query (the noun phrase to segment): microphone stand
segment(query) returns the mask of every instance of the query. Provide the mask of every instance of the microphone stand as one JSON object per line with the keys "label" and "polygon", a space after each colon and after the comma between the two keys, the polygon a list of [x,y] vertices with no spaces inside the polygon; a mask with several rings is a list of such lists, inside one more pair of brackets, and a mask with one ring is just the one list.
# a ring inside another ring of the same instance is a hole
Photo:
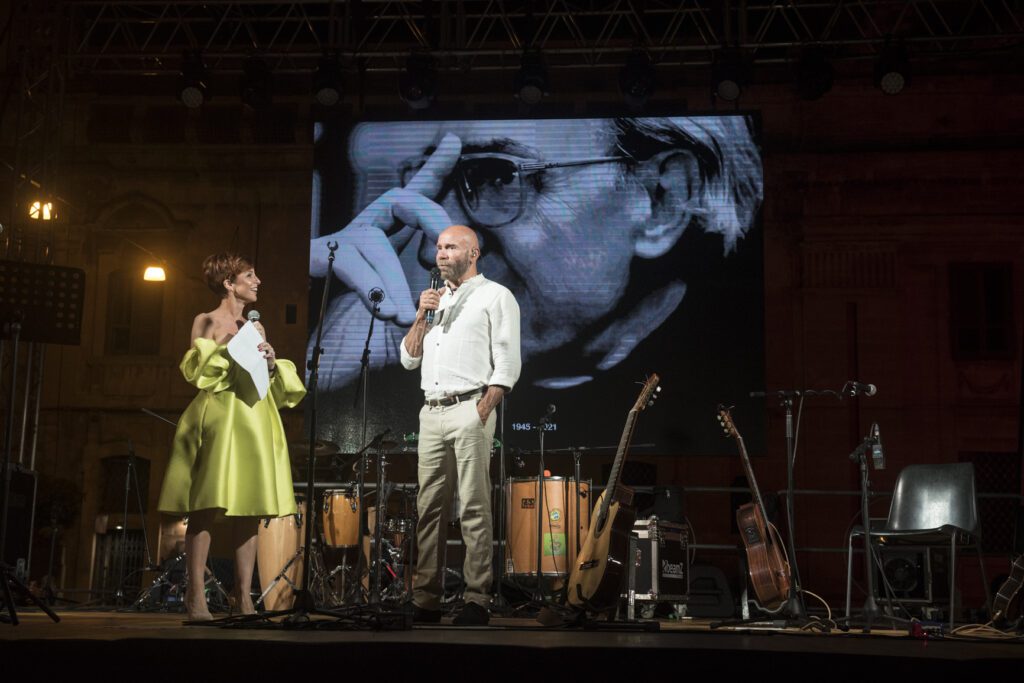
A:
{"label": "microphone stand", "polygon": [[503,394],[500,402],[498,423],[499,445],[498,502],[497,527],[499,531],[497,535],[497,580],[494,587],[494,594],[492,598],[492,610],[504,613],[508,606],[503,595],[503,582],[508,574],[505,559],[507,551],[507,536],[509,531],[506,516],[507,512],[505,487],[506,481],[505,438],[504,429],[506,398]]}
{"label": "microphone stand", "polygon": [[[369,368],[370,348],[376,317],[380,310],[380,305],[384,299],[384,294],[381,290],[378,297],[373,295],[379,290],[371,290],[370,297],[373,308],[371,312],[368,333],[365,341],[360,363],[360,388],[355,397],[354,404],[362,400],[360,442],[364,447],[359,462],[357,481],[357,499],[360,505],[359,518],[360,540],[369,534],[368,508],[366,504],[365,483],[369,448],[365,448],[367,435]],[[371,558],[365,557],[360,543],[358,555],[356,573],[357,583],[366,571],[373,571],[369,564]],[[378,522],[383,513],[380,497],[380,489],[378,489],[377,512]],[[379,585],[375,579],[373,592],[379,599]],[[379,536],[376,540],[379,546]],[[379,567],[375,570],[379,573]]]}
{"label": "microphone stand", "polygon": [[793,399],[798,398],[829,395],[842,399],[841,393],[830,390],[776,390],[767,392],[761,391],[749,392],[752,398],[777,396],[785,414],[785,429],[787,474],[786,505],[785,509],[787,528],[786,550],[790,568],[790,582],[789,593],[784,608],[785,612],[795,621],[802,624],[807,622],[806,608],[801,595],[800,580],[795,544],[795,518],[794,507],[796,446],[793,421]]}
{"label": "microphone stand", "polygon": [[309,443],[307,457],[306,490],[307,512],[304,529],[302,577],[301,589],[295,591],[295,602],[291,609],[276,613],[287,615],[284,623],[293,624],[309,621],[310,614],[321,614],[331,616],[338,616],[334,612],[318,609],[310,590],[311,554],[315,513],[315,452],[317,437],[317,407],[319,366],[323,350],[321,346],[327,303],[330,297],[331,283],[335,253],[339,244],[335,241],[330,241],[327,245],[329,252],[324,288],[321,298],[316,338],[311,359],[308,366],[309,372],[308,394],[310,399],[309,406]]}
{"label": "microphone stand", "polygon": [[[537,582],[534,597],[535,601],[544,602],[545,598],[544,583],[544,574],[542,566],[543,548],[544,509],[546,488],[545,465],[545,453],[544,440],[546,428],[551,413],[549,412],[539,419],[538,431],[539,435],[539,444],[538,463],[539,461],[537,504],[537,533],[536,556]],[[552,556],[554,560],[554,541],[552,537]]]}

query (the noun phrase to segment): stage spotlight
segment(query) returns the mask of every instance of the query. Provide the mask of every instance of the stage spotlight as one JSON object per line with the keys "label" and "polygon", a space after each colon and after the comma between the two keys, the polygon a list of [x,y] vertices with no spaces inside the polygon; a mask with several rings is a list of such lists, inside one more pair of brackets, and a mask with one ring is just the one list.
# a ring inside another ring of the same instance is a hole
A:
{"label": "stage spotlight", "polygon": [[712,66],[712,86],[714,93],[718,98],[728,101],[737,101],[742,93],[743,87],[749,83],[751,69],[749,61],[740,50],[733,48],[725,48],[715,55]]}
{"label": "stage spotlight", "polygon": [[524,52],[521,62],[520,70],[517,74],[515,82],[515,96],[525,104],[532,105],[539,103],[548,93],[548,80],[546,66],[541,52],[536,50]]}
{"label": "stage spotlight", "polygon": [[320,61],[313,77],[313,95],[316,102],[326,107],[332,107],[340,101],[343,87],[343,82],[341,69],[337,59],[324,56]]}
{"label": "stage spotlight", "polygon": [[271,76],[270,68],[264,59],[258,56],[252,56],[247,58],[243,66],[240,96],[243,103],[254,109],[270,105],[272,101]]}
{"label": "stage spotlight", "polygon": [[634,50],[629,56],[619,75],[619,87],[625,101],[630,107],[639,108],[643,106],[654,92],[655,82],[655,70],[647,52],[640,50]]}
{"label": "stage spotlight", "polygon": [[901,42],[893,43],[887,40],[876,63],[874,74],[875,85],[887,95],[896,95],[903,91],[910,79],[910,65],[907,51],[905,45]]}
{"label": "stage spotlight", "polygon": [[818,100],[832,89],[834,78],[834,70],[824,49],[816,46],[811,46],[803,49],[797,63],[796,84],[798,95],[805,100]]}
{"label": "stage spotlight", "polygon": [[143,278],[145,281],[156,282],[161,282],[166,281],[166,274],[164,268],[159,266],[147,266],[144,272]]}
{"label": "stage spotlight", "polygon": [[427,54],[411,54],[406,61],[406,66],[399,79],[399,92],[402,99],[414,110],[420,110],[429,107],[435,96],[436,78],[434,58]]}
{"label": "stage spotlight", "polygon": [[198,51],[184,51],[182,61],[182,65],[178,88],[178,98],[185,106],[192,109],[201,107],[209,98],[208,87],[209,75],[201,55]]}
{"label": "stage spotlight", "polygon": [[51,202],[35,201],[30,204],[28,213],[30,219],[48,221],[53,219],[55,215],[53,211],[53,205]]}

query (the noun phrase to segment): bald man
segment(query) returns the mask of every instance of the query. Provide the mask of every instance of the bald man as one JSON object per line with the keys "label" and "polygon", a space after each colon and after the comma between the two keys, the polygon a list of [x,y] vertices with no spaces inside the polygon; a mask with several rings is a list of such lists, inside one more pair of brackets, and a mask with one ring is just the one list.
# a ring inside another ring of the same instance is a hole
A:
{"label": "bald man", "polygon": [[[421,292],[416,318],[401,344],[401,361],[406,370],[421,367],[421,385],[426,399],[419,416],[417,530],[418,559],[414,580],[414,620],[423,624],[440,622],[446,530],[454,492],[458,487],[460,524],[466,551],[464,565],[465,605],[453,621],[457,625],[487,625],[489,618],[490,590],[492,579],[492,523],[489,469],[490,451],[495,429],[494,410],[504,394],[510,391],[520,375],[520,310],[509,289],[486,278],[476,270],[481,251],[476,233],[466,226],[452,225],[439,234],[435,260],[444,281],[444,287]],[[434,322],[427,324],[426,311],[435,310]]]}

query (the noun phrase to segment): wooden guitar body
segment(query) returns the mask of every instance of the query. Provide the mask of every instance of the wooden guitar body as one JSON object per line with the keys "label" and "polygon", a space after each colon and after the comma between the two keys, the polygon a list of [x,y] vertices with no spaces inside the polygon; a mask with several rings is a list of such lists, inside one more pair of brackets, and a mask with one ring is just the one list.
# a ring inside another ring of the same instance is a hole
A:
{"label": "wooden guitar body", "polygon": [[768,540],[768,528],[759,508],[755,503],[751,502],[740,507],[736,513],[737,524],[745,546],[751,583],[760,603],[769,609],[773,609],[787,599],[790,587],[789,567],[779,550],[778,544]]}
{"label": "wooden guitar body", "polygon": [[[569,605],[601,612],[614,606],[619,597],[627,568],[625,564],[628,555],[629,539],[636,516],[633,506],[622,501],[610,503],[607,519],[601,529],[596,528],[600,521],[596,516],[592,518],[590,530],[578,556],[577,561],[570,576],[568,598]],[[600,506],[607,492],[603,492],[595,505]],[[619,490],[626,488],[620,485]]]}
{"label": "wooden guitar body", "polygon": [[1020,625],[1022,616],[1021,602],[1024,580],[1024,554],[1015,560],[1011,569],[1011,573],[999,589],[996,596],[993,600],[993,623],[999,628],[1013,628]]}
{"label": "wooden guitar body", "polygon": [[747,555],[748,571],[755,594],[760,604],[768,609],[774,609],[787,600],[792,584],[790,566],[781,549],[778,535],[768,523],[764,505],[743,439],[736,428],[728,409],[720,406],[718,418],[726,434],[735,439],[749,484],[753,501],[737,509],[736,518]]}
{"label": "wooden guitar body", "polygon": [[633,559],[628,557],[630,536],[635,518],[632,489],[620,483],[620,475],[639,413],[654,402],[659,381],[658,374],[653,374],[646,380],[638,398],[628,414],[606,487],[596,502],[589,529],[569,578],[567,586],[567,599],[569,604],[582,610],[605,611],[616,606],[626,574],[626,562]]}

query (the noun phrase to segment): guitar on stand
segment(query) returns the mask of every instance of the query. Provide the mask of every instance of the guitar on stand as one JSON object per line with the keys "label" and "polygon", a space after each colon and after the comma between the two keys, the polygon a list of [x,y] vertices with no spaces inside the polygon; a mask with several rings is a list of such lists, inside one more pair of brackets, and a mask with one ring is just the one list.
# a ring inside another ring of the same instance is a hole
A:
{"label": "guitar on stand", "polygon": [[776,610],[788,600],[791,583],[790,564],[785,557],[777,529],[769,522],[743,439],[733,423],[729,410],[720,405],[718,419],[727,435],[735,439],[737,444],[753,498],[752,502],[741,506],[736,513],[737,524],[746,550],[749,576],[759,604],[769,611]]}
{"label": "guitar on stand", "polygon": [[1024,555],[1021,555],[1014,561],[1010,575],[1002,584],[993,600],[993,617],[991,623],[998,628],[1006,630],[1018,628],[1022,625],[1022,611],[1021,607],[1022,589],[1024,582]]}
{"label": "guitar on stand", "polygon": [[592,516],[589,531],[569,578],[567,599],[570,605],[595,612],[606,611],[615,607],[620,596],[628,552],[628,541],[636,516],[632,504],[634,491],[620,482],[621,469],[629,447],[639,413],[653,403],[660,388],[658,374],[652,374],[645,382],[638,398],[628,414],[607,485],[596,503],[597,514]]}

